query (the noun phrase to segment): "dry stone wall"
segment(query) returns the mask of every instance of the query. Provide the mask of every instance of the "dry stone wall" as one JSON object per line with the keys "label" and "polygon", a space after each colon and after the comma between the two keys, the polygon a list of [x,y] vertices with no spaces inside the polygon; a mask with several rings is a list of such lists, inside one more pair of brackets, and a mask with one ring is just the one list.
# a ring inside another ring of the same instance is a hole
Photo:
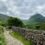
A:
{"label": "dry stone wall", "polygon": [[13,25],[12,29],[14,32],[18,32],[24,36],[27,40],[30,40],[31,39],[34,44],[35,45],[45,45],[45,31],[39,30],[26,29],[25,28],[15,27]]}

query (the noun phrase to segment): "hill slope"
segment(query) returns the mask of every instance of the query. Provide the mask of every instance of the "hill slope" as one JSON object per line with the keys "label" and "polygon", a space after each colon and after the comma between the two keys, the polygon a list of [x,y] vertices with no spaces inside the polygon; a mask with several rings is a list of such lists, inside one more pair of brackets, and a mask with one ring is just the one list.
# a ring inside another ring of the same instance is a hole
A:
{"label": "hill slope", "polygon": [[40,23],[44,23],[45,21],[45,17],[44,17],[40,14],[36,14],[32,16],[29,20],[29,25],[30,23],[33,24]]}
{"label": "hill slope", "polygon": [[9,17],[9,16],[2,14],[0,14],[0,20],[3,20],[4,21],[8,19]]}

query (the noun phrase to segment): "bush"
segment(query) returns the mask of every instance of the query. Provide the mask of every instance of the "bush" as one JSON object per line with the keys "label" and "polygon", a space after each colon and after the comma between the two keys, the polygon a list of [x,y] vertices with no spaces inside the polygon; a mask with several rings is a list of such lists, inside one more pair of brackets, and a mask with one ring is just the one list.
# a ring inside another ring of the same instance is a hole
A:
{"label": "bush", "polygon": [[23,23],[20,19],[16,18],[9,17],[11,18],[8,19],[7,23],[8,21],[7,25],[8,23],[8,26],[14,26],[19,27],[23,27],[24,24]]}

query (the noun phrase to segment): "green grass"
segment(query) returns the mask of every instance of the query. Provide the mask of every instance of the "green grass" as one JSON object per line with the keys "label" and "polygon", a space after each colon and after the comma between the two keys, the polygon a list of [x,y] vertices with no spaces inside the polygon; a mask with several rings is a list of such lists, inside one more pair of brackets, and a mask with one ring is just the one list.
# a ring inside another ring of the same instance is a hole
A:
{"label": "green grass", "polygon": [[29,41],[24,38],[25,37],[20,34],[21,33],[16,32],[12,32],[11,35],[19,40],[25,45],[32,45],[32,41],[31,40]]}
{"label": "green grass", "polygon": [[1,26],[0,28],[0,45],[6,45],[4,34],[3,28]]}
{"label": "green grass", "polygon": [[6,45],[4,35],[2,34],[0,34],[0,45]]}

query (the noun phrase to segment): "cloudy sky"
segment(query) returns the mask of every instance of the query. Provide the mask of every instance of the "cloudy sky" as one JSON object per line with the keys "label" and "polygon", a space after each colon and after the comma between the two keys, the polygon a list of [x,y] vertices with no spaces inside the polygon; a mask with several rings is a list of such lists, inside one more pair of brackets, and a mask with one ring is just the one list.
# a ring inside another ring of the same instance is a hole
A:
{"label": "cloudy sky", "polygon": [[44,17],[45,15],[45,0],[0,0],[0,13],[6,14],[14,17],[18,17],[22,19],[27,19],[32,16],[32,15],[36,13],[41,13]]}

